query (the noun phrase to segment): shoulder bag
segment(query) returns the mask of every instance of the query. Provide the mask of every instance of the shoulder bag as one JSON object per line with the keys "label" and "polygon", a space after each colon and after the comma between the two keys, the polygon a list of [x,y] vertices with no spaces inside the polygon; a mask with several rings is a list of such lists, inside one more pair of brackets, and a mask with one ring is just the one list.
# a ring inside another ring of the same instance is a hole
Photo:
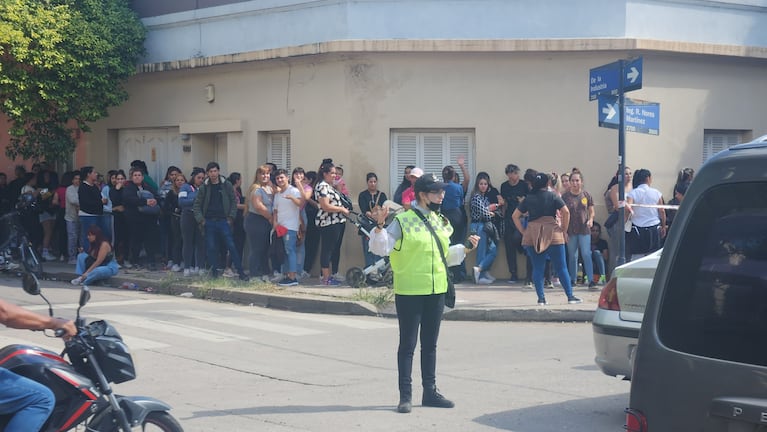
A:
{"label": "shoulder bag", "polygon": [[447,291],[445,297],[445,305],[450,308],[455,308],[456,295],[455,288],[451,277],[449,268],[447,264],[446,257],[442,244],[436,233],[431,225],[424,215],[418,210],[413,207],[411,210],[413,210],[427,227],[432,235],[438,247],[442,261],[445,266],[447,281]]}

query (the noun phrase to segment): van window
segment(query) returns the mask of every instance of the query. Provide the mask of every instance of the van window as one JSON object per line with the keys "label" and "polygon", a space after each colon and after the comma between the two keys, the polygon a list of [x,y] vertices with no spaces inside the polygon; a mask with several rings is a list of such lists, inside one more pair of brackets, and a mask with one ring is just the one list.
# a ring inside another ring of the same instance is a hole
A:
{"label": "van window", "polygon": [[767,366],[767,254],[767,183],[741,183],[718,186],[709,190],[696,205],[685,227],[675,226],[684,230],[673,260],[663,295],[658,325],[659,336],[663,344],[672,349],[706,357],[758,365]]}

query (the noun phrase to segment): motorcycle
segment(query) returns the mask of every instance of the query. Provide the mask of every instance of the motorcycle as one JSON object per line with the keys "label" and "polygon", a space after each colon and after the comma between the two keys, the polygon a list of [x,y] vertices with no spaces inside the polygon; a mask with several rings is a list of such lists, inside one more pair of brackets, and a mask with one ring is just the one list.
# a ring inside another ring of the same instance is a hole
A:
{"label": "motorcycle", "polygon": [[34,273],[37,278],[43,278],[43,270],[42,263],[35,253],[27,232],[22,222],[22,219],[37,218],[36,208],[37,204],[31,195],[23,194],[14,210],[0,217],[0,239],[4,239],[0,244],[0,271],[15,272],[23,266],[25,271]]}
{"label": "motorcycle", "polygon": [[[65,342],[65,348],[61,354],[30,345],[14,344],[0,349],[0,366],[45,385],[54,393],[56,401],[54,410],[41,431],[69,431],[81,426],[88,432],[128,432],[135,427],[141,427],[142,431],[184,432],[181,426],[169,412],[172,407],[161,401],[153,398],[140,396],[125,396],[114,394],[110,383],[117,384],[136,379],[135,367],[127,346],[116,329],[106,321],[100,320],[86,324],[85,318],[80,316],[80,310],[88,303],[90,296],[89,287],[83,286],[81,290],[75,323],[78,331],[76,336]],[[28,294],[41,296],[48,305],[49,313],[53,317],[53,309],[50,303],[41,293],[37,277],[32,272],[25,272],[22,277],[23,288]],[[4,430],[9,418],[0,416],[0,431]],[[60,337],[64,334],[58,330],[53,336]]]}

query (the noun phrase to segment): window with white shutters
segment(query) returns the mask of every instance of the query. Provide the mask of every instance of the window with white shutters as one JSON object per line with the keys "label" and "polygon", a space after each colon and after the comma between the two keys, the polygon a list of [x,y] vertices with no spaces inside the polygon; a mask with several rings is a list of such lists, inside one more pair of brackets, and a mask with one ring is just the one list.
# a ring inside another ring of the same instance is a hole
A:
{"label": "window with white shutters", "polygon": [[267,155],[268,161],[276,164],[278,168],[287,170],[289,173],[292,169],[290,137],[290,132],[270,132],[268,135]]}
{"label": "window with white shutters", "polygon": [[702,156],[702,162],[704,163],[710,158],[716,154],[732,146],[745,142],[745,135],[751,131],[735,130],[704,130],[704,140]]}
{"label": "window with white shutters", "polygon": [[391,179],[390,190],[392,194],[402,180],[405,167],[412,164],[423,169],[425,174],[431,173],[440,178],[443,167],[450,165],[454,166],[460,175],[457,160],[460,155],[464,157],[467,168],[470,173],[474,172],[474,131],[462,129],[448,130],[419,129],[421,130],[391,130],[391,137],[392,157],[390,177]]}

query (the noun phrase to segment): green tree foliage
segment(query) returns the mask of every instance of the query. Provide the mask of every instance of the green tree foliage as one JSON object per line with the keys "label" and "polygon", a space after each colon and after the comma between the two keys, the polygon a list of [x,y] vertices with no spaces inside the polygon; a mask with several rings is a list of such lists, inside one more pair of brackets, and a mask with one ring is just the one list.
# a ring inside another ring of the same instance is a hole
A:
{"label": "green tree foliage", "polygon": [[144,52],[145,29],[134,12],[129,7],[128,0],[0,0],[0,110],[9,118],[11,141],[5,153],[12,158],[59,160],[69,158],[75,147],[74,133],[78,130],[88,131],[87,123],[105,117],[109,107],[118,105],[128,98],[123,83],[136,71],[136,63]]}

